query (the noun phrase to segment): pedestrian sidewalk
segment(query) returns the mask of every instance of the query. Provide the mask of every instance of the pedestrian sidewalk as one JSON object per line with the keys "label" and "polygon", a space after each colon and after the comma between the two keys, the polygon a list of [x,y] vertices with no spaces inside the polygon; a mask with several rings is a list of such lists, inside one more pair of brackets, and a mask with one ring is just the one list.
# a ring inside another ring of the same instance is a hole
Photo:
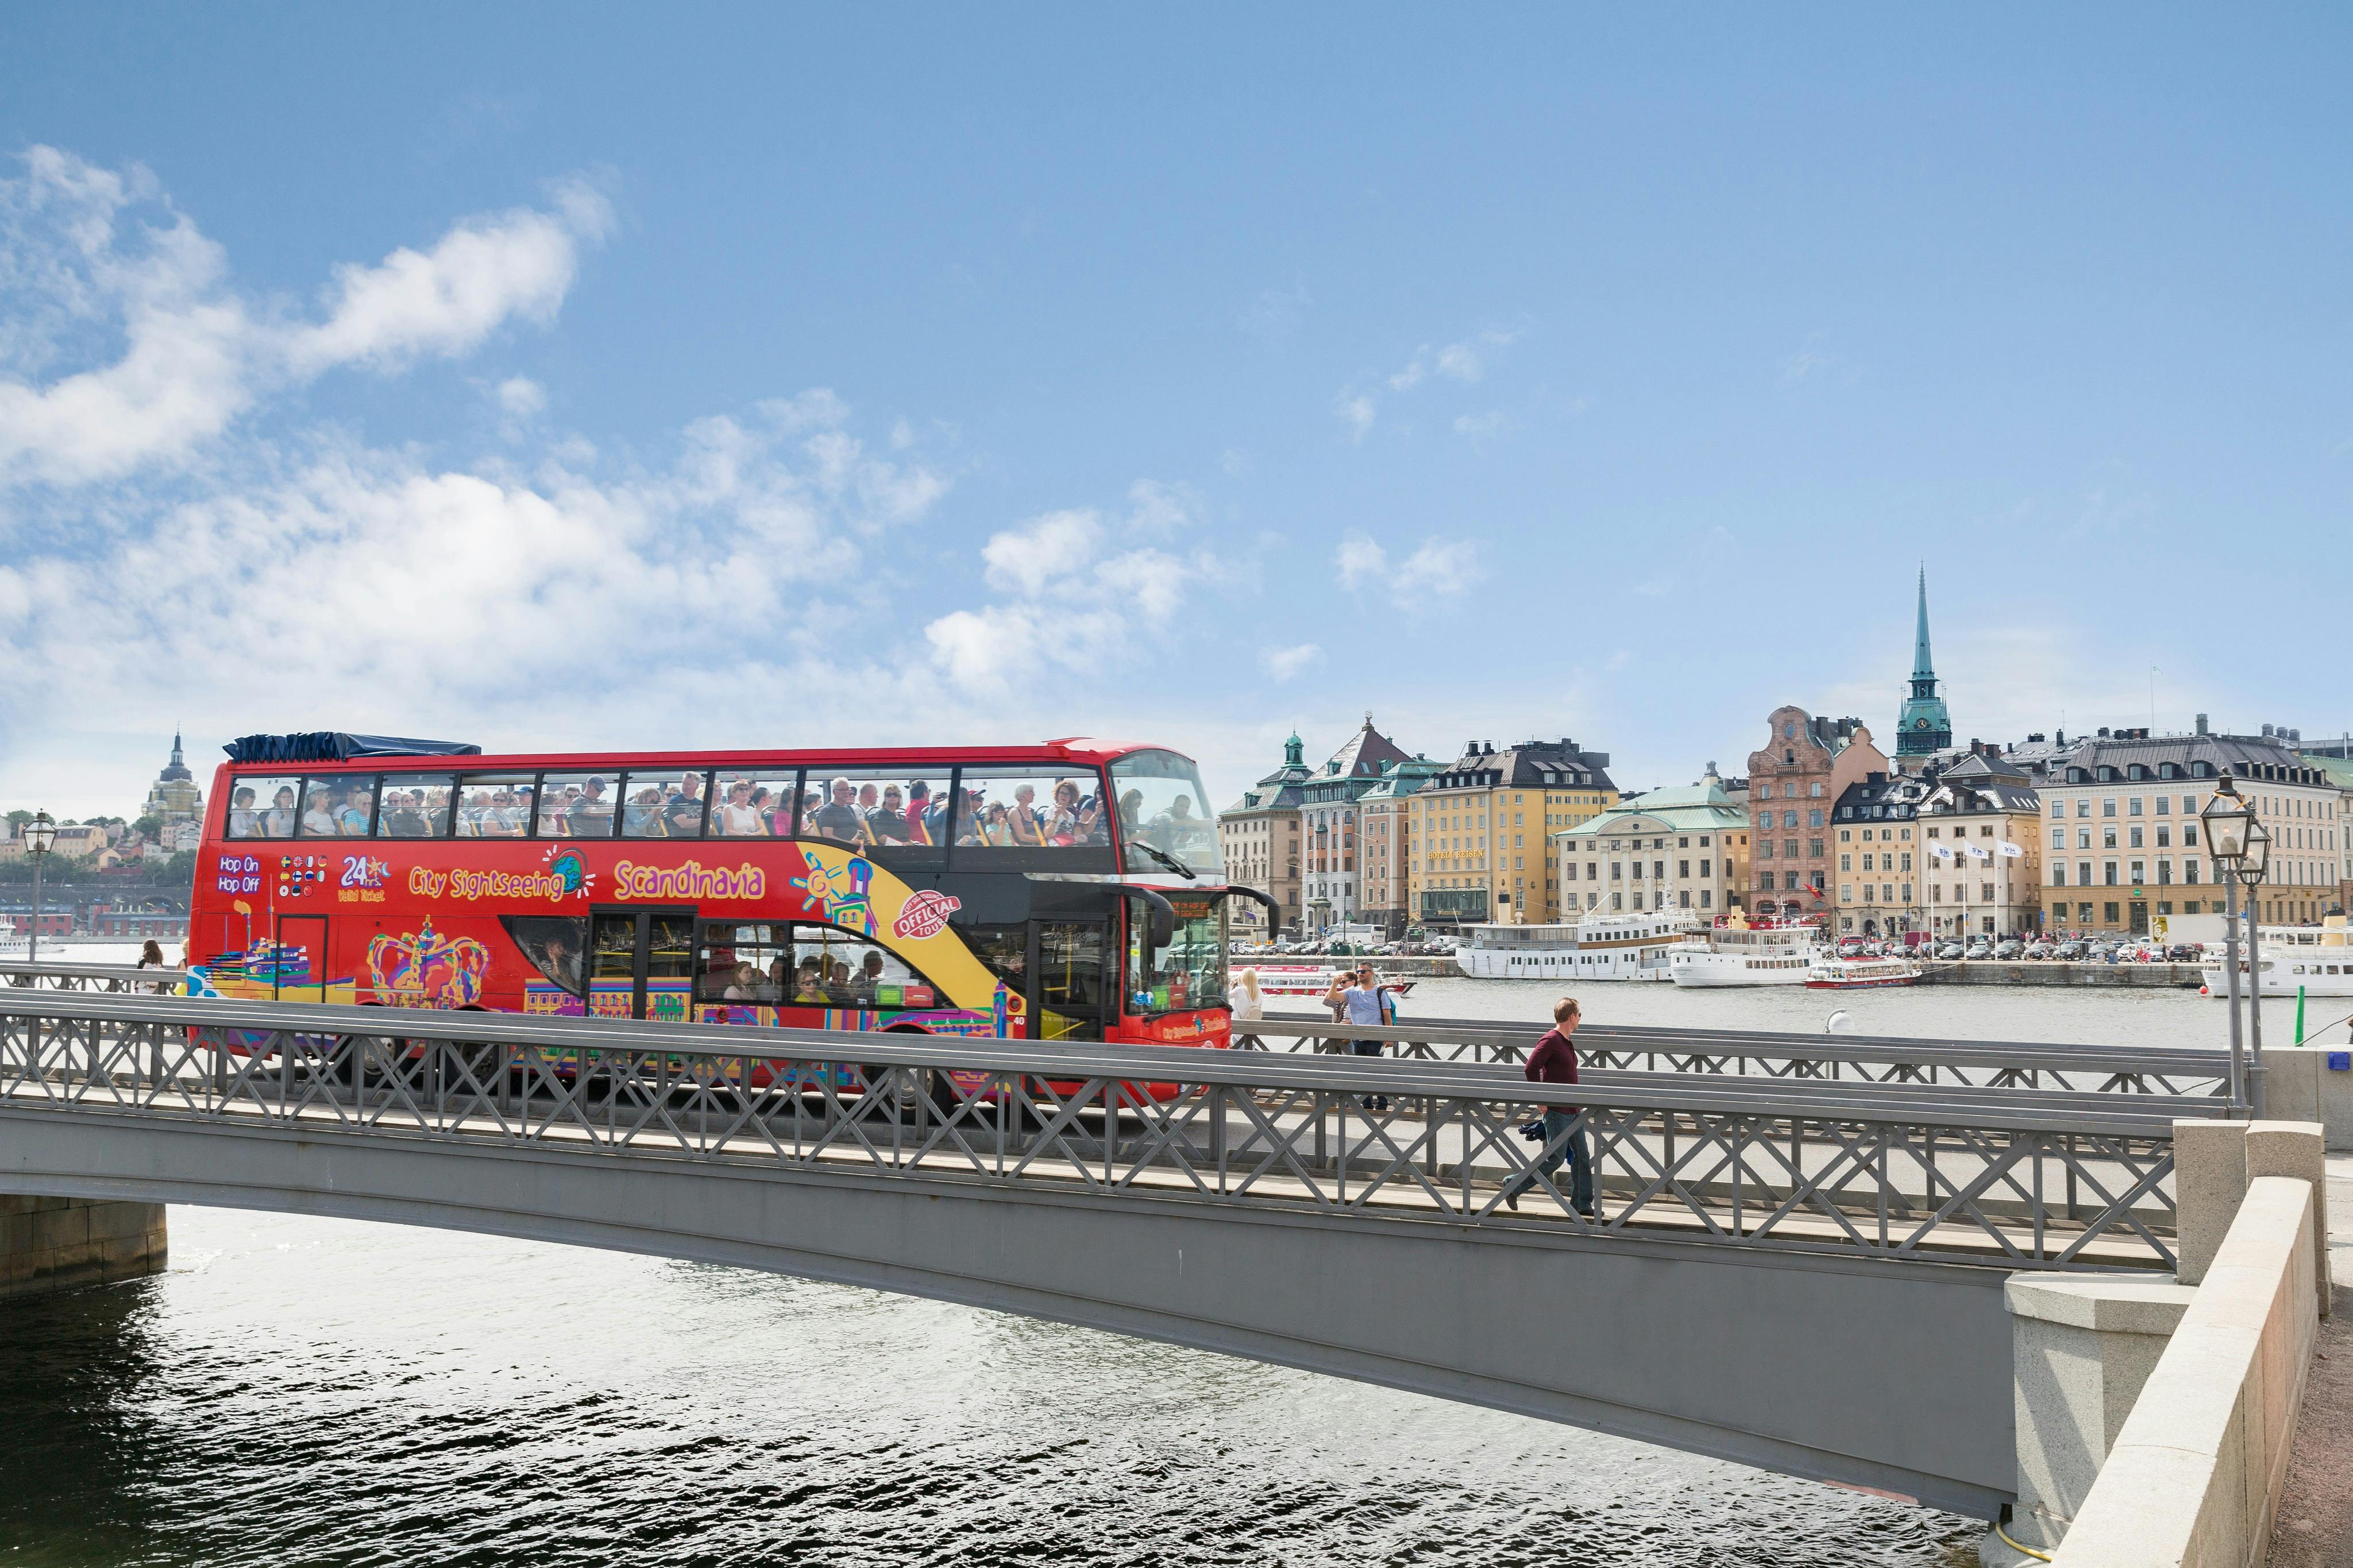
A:
{"label": "pedestrian sidewalk", "polygon": [[2316,1342],[2316,1359],[2306,1393],[2268,1559],[2269,1568],[2353,1568],[2353,1152],[2327,1157],[2330,1275],[2337,1289],[2335,1316],[2321,1324]]}

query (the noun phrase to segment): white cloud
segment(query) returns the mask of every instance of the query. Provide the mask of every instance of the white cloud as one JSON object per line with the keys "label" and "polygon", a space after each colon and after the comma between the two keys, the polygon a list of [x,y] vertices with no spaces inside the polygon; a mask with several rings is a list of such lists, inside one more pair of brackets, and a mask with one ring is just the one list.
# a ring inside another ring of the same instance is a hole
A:
{"label": "white cloud", "polygon": [[1387,569],[1387,552],[1381,545],[1364,535],[1351,535],[1342,542],[1335,555],[1335,561],[1344,586],[1355,586],[1364,580],[1381,575]]}
{"label": "white cloud", "polygon": [[1130,510],[1124,523],[1130,531],[1145,537],[1162,538],[1191,532],[1200,525],[1200,501],[1188,487],[1140,479],[1131,488],[1129,493]]}
{"label": "white cloud", "polygon": [[1261,656],[1261,663],[1271,678],[1278,681],[1287,681],[1323,658],[1323,649],[1314,642],[1287,647],[1265,649]]}
{"label": "white cloud", "polygon": [[[185,464],[280,382],[306,380],[334,365],[363,363],[387,369],[414,355],[467,353],[509,319],[550,321],[573,281],[581,246],[600,237],[612,222],[605,199],[577,184],[557,189],[551,212],[525,209],[459,224],[427,252],[402,247],[375,268],[339,267],[322,322],[288,325],[233,292],[223,251],[167,203],[146,171],[109,172],[50,147],[26,153],[23,179],[0,182],[0,316],[14,323],[0,339],[0,487],[26,479],[64,486],[117,478],[149,463]],[[122,349],[111,363],[48,376],[61,335],[118,328]]]}
{"label": "white cloud", "polygon": [[527,377],[516,376],[501,382],[495,389],[495,395],[501,409],[508,415],[518,419],[528,419],[543,412],[546,405],[546,392],[540,384]]}
{"label": "white cloud", "polygon": [[612,225],[610,204],[583,184],[558,188],[554,213],[525,209],[459,224],[426,253],[402,247],[375,267],[339,266],[325,322],[290,334],[284,353],[298,375],[355,361],[386,367],[418,354],[459,355],[470,351],[511,318],[551,321],[576,275],[580,245],[601,239]]}
{"label": "white cloud", "polygon": [[1451,597],[1460,595],[1484,577],[1476,545],[1467,541],[1434,539],[1426,540],[1400,567],[1394,584],[1401,599],[1410,596]]}
{"label": "white cloud", "polygon": [[[1481,380],[1486,373],[1490,354],[1516,342],[1515,333],[1493,329],[1438,348],[1423,343],[1405,364],[1381,380],[1380,384],[1392,396],[1412,391],[1434,374],[1467,384]],[[1354,384],[1342,389],[1335,401],[1335,412],[1350,428],[1353,439],[1362,440],[1377,417],[1377,402],[1374,393]],[[1454,423],[1459,434],[1493,434],[1504,427],[1500,415],[1459,417]],[[1481,428],[1483,421],[1497,421],[1492,427]]]}
{"label": "white cloud", "polygon": [[1457,416],[1452,425],[1453,430],[1459,435],[1475,438],[1493,437],[1516,427],[1516,421],[1502,410],[1490,410],[1476,415],[1467,414]]}
{"label": "white cloud", "polygon": [[1033,597],[1040,594],[1051,581],[1075,574],[1092,561],[1103,533],[1096,513],[1088,509],[1048,512],[1019,526],[993,534],[981,550],[989,585]]}

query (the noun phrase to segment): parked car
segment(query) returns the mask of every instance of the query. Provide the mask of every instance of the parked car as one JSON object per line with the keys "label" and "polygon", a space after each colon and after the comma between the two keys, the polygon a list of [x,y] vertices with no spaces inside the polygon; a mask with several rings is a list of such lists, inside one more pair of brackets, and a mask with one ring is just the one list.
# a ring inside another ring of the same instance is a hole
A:
{"label": "parked car", "polygon": [[2080,941],[2071,939],[2058,943],[2052,957],[2061,962],[2079,962],[2084,958],[2087,951],[2085,944]]}
{"label": "parked car", "polygon": [[1936,956],[1940,960],[1956,961],[1962,959],[1964,954],[1964,948],[1958,942],[1947,942],[1937,948]]}
{"label": "parked car", "polygon": [[2019,958],[2024,951],[2024,944],[2015,939],[2006,939],[1996,944],[1993,950],[1993,957],[1999,960],[2011,960]]}
{"label": "parked car", "polygon": [[2168,962],[2193,963],[2201,962],[2204,956],[2202,947],[2194,943],[2176,943],[2167,949],[2166,957]]}
{"label": "parked car", "polygon": [[1993,946],[1981,938],[1968,944],[1964,953],[1964,959],[1970,961],[1984,961],[1991,959],[1993,955]]}
{"label": "parked car", "polygon": [[2023,951],[2022,955],[2025,959],[2031,961],[2047,961],[2053,957],[2056,950],[2055,945],[2047,942],[2039,941],[2028,944]]}

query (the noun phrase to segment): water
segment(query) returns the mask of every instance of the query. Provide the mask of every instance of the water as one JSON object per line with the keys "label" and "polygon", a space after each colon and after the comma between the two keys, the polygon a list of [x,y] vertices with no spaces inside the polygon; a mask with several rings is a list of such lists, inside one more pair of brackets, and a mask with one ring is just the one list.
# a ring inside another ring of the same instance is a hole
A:
{"label": "water", "polygon": [[[29,1564],[756,1563],[861,1564],[1777,1564],[1818,1552],[1846,1563],[1934,1565],[1964,1560],[1977,1522],[1551,1425],[1275,1368],[929,1302],[729,1269],[402,1227],[174,1207],[172,1270],[144,1282],[0,1308],[0,1561]],[[2220,1037],[2219,1005],[2174,993],[1935,990],[1830,995],[1799,989],[1695,993],[1620,984],[1580,992],[1590,1022],[1719,1021],[1730,1026],[1814,1029],[1841,1006],[1867,1032],[2193,1045]],[[1555,984],[1453,980],[1418,984],[1409,1004],[1419,1013],[1545,1021]]]}

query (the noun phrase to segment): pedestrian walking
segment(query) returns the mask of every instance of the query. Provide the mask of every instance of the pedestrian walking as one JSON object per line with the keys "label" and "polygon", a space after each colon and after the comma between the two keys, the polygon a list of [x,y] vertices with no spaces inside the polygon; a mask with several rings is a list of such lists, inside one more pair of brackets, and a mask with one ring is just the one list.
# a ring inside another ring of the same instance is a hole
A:
{"label": "pedestrian walking", "polygon": [[[1507,1184],[1502,1194],[1506,1205],[1516,1211],[1520,1196],[1540,1179],[1551,1177],[1566,1160],[1571,1167],[1571,1204],[1586,1218],[1595,1217],[1595,1202],[1589,1150],[1579,1107],[1546,1107],[1542,1122],[1543,1148],[1533,1168]],[[1576,1084],[1578,1080],[1577,1056],[1571,1039],[1580,1019],[1578,1005],[1573,997],[1563,996],[1554,1007],[1555,1027],[1541,1037],[1524,1066],[1524,1078],[1532,1082]]]}
{"label": "pedestrian walking", "polygon": [[[1381,1027],[1386,1024],[1383,998],[1375,970],[1368,963],[1355,973],[1353,984],[1343,989],[1340,983],[1345,972],[1336,972],[1325,1001],[1335,1005],[1335,1021],[1362,1026]],[[1361,1038],[1349,1041],[1352,1054],[1378,1057],[1383,1053],[1383,1041]],[[1366,1102],[1368,1110],[1384,1113],[1390,1108],[1387,1096],[1373,1095]]]}

